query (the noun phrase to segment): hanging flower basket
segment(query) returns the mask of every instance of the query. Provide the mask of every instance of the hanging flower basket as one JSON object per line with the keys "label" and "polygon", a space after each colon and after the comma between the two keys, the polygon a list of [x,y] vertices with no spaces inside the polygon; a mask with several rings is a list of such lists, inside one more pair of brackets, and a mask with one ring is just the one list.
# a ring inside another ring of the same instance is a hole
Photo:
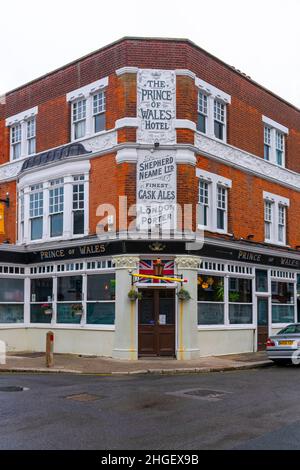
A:
{"label": "hanging flower basket", "polygon": [[43,313],[47,315],[52,315],[53,311],[51,304],[44,304],[40,307],[43,309]]}
{"label": "hanging flower basket", "polygon": [[77,315],[79,316],[83,314],[83,308],[82,304],[75,304],[73,305],[72,306],[72,313],[73,315]]}
{"label": "hanging flower basket", "polygon": [[128,292],[128,296],[131,301],[141,300],[142,298],[142,293],[133,288]]}
{"label": "hanging flower basket", "polygon": [[183,288],[181,288],[177,293],[178,299],[184,301],[189,300],[191,299],[191,295],[190,295],[189,291]]}

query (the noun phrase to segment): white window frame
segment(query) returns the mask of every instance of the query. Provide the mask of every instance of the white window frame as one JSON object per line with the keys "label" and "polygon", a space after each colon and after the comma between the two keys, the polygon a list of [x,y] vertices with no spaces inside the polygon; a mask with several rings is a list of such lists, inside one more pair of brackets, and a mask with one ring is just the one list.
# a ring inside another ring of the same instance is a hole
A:
{"label": "white window frame", "polygon": [[[200,181],[206,182],[208,185],[208,194],[207,225],[202,225],[198,220],[198,228],[203,230],[220,233],[228,233],[228,191],[232,186],[232,181],[222,176],[197,168],[196,175],[199,179],[198,205],[201,206],[200,197]],[[218,189],[221,187],[226,190],[225,197],[225,208],[222,208],[224,212],[224,229],[217,228],[217,210],[220,209],[218,206]],[[200,213],[201,208],[199,207],[198,208]]]}
{"label": "white window frame", "polygon": [[[247,330],[251,329],[255,330],[257,322],[256,302],[255,291],[255,266],[253,265],[241,264],[233,262],[229,263],[225,261],[221,261],[216,259],[203,258],[202,263],[198,271],[198,275],[207,275],[223,277],[224,279],[224,297],[223,302],[215,302],[224,304],[224,324],[198,325],[198,331],[204,330],[240,330],[244,329]],[[248,324],[245,323],[239,324],[230,323],[229,307],[232,302],[229,301],[229,278],[239,278],[250,279],[252,282],[252,303],[242,303],[242,305],[252,305],[252,323]],[[207,263],[211,267],[208,269],[203,268]],[[197,304],[208,303],[200,301],[197,300]],[[217,268],[221,266],[221,270]]]}
{"label": "white window frame", "polygon": [[[38,113],[38,107],[35,107],[10,117],[6,119],[6,127],[10,127],[10,160],[13,161],[19,160],[35,154],[36,154],[36,142],[35,145],[34,153],[29,153],[29,140],[36,139],[36,116]],[[21,138],[18,142],[20,145],[20,155],[16,158],[14,158],[14,146],[17,144],[13,142],[13,130],[16,126],[20,126]],[[28,123],[34,120],[34,135],[28,138]]]}
{"label": "white window frame", "polygon": [[[64,240],[80,238],[89,234],[89,181],[90,161],[83,161],[81,162],[70,162],[51,168],[41,170],[21,177],[18,185],[19,203],[18,243],[19,244],[34,244],[48,242],[56,240]],[[63,232],[61,236],[57,237],[51,237],[50,228],[50,217],[49,202],[50,190],[55,187],[50,184],[51,180],[59,179],[63,177],[64,197],[63,226]],[[42,184],[43,192],[43,235],[41,239],[37,240],[31,240],[29,211],[30,189],[34,184]],[[84,186],[84,233],[76,235],[73,234],[73,218],[71,215],[73,211],[73,193],[74,177],[84,175],[82,182]],[[24,197],[24,219],[21,221],[21,202],[20,197]],[[22,222],[23,224],[23,235],[22,232]]]}
{"label": "white window frame", "polygon": [[[265,116],[262,116],[262,120],[264,124],[264,146],[268,144],[269,150],[269,160],[265,159],[265,150],[264,153],[264,157],[265,161],[268,161],[280,167],[285,168],[286,158],[285,145],[286,147],[286,137],[289,133],[289,129],[273,120]],[[280,165],[277,161],[277,150],[282,151],[282,162]],[[268,129],[269,137],[266,142],[266,129]],[[282,141],[280,144],[280,149],[278,145],[280,139]]]}
{"label": "white window frame", "polygon": [[[94,96],[103,93],[104,94],[103,101],[104,105],[104,109],[99,114],[106,113],[106,89],[108,85],[108,76],[90,84],[68,93],[66,96],[66,100],[71,104],[71,141],[81,141],[88,138],[106,131],[104,129],[98,132],[94,132],[94,122],[95,118],[94,109]],[[74,116],[73,111],[74,103],[81,102],[79,101],[85,100],[86,104],[86,111],[84,121],[85,119],[85,135],[75,140],[75,125],[77,121],[74,121]]]}
{"label": "white window frame", "polygon": [[[264,206],[264,223],[270,223],[270,238],[266,238],[266,228],[265,231],[265,242],[268,243],[286,246],[287,217],[287,209],[290,203],[288,198],[287,198],[274,194],[265,191],[263,192]],[[284,220],[283,241],[280,241],[279,232],[279,226],[282,226],[279,215],[280,208],[284,208]],[[271,219],[268,215],[266,211],[266,203],[271,204]]]}
{"label": "white window frame", "polygon": [[[195,80],[195,84],[198,89],[198,101],[197,110],[199,114],[206,116],[206,129],[205,135],[220,142],[227,142],[227,105],[231,103],[231,96],[219,89],[196,77]],[[224,106],[224,120],[215,119],[215,103],[219,103]],[[214,127],[215,120],[223,125],[223,139],[220,139],[215,136],[215,132]],[[207,96],[207,111],[206,115],[200,110],[200,94]],[[199,129],[198,132],[202,133]]]}

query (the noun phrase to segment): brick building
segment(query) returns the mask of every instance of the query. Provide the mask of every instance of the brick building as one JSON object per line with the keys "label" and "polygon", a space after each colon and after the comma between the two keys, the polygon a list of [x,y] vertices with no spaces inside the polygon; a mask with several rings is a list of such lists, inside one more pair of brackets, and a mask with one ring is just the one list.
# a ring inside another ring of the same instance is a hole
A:
{"label": "brick building", "polygon": [[[163,39],[124,38],[8,93],[0,99],[0,192],[2,216],[0,242],[0,339],[6,341],[9,350],[44,350],[45,332],[51,329],[55,334],[57,352],[93,354],[129,359],[145,355],[167,355],[185,359],[208,355],[255,351],[263,347],[266,336],[298,318],[298,293],[300,286],[300,238],[298,226],[300,211],[300,110],[186,39]],[[190,300],[180,300],[181,283],[133,276],[131,274],[161,274],[188,280],[183,286],[190,294]],[[141,298],[131,301],[127,293],[133,288]]]}

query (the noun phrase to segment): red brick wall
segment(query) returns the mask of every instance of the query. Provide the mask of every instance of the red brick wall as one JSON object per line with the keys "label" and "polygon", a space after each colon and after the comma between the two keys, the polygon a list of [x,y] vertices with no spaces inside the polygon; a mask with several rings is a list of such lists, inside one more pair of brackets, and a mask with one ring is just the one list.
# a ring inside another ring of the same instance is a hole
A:
{"label": "red brick wall", "polygon": [[300,244],[300,234],[298,229],[300,213],[300,193],[287,188],[278,184],[273,183],[231,167],[222,164],[199,155],[197,166],[207,171],[221,175],[232,180],[232,187],[229,191],[229,219],[228,232],[233,234],[235,238],[246,238],[251,234],[255,235],[252,241],[257,242],[264,242],[264,208],[263,191],[265,191],[285,197],[290,199],[290,206],[287,210],[287,244],[294,248]]}

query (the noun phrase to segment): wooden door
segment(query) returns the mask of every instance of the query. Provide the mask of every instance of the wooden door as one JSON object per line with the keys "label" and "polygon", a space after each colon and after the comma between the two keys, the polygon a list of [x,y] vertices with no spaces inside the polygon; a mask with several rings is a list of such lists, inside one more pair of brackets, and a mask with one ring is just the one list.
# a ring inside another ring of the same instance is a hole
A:
{"label": "wooden door", "polygon": [[258,341],[257,348],[258,352],[266,349],[266,342],[269,335],[269,323],[268,319],[269,315],[269,301],[267,297],[258,297],[257,302],[257,340]]}
{"label": "wooden door", "polygon": [[166,288],[148,289],[142,289],[142,298],[139,303],[138,347],[139,356],[175,356],[175,290]]}

